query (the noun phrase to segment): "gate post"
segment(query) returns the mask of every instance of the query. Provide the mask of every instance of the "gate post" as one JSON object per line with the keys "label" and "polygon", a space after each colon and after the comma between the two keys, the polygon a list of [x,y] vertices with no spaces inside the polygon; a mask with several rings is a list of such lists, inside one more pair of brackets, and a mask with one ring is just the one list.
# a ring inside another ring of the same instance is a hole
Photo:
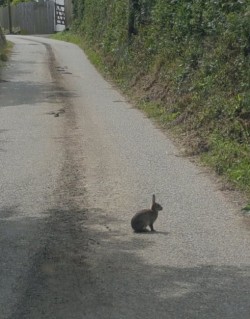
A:
{"label": "gate post", "polygon": [[12,34],[12,20],[11,7],[10,0],[8,0],[8,12],[9,26],[9,33]]}

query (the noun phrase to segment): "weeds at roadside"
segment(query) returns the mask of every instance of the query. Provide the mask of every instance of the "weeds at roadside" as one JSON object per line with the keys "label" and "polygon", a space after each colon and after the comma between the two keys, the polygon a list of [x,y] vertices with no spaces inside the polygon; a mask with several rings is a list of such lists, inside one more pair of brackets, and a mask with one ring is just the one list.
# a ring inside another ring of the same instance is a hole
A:
{"label": "weeds at roadside", "polygon": [[7,41],[7,43],[5,47],[1,50],[0,51],[0,66],[3,66],[5,62],[9,61],[8,60],[8,58],[10,54],[13,47],[13,44],[11,42]]}

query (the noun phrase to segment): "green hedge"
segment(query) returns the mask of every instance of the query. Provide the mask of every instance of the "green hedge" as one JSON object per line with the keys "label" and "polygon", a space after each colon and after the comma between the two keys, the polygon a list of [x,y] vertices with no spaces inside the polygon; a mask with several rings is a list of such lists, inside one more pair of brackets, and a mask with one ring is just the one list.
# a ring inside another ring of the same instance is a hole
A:
{"label": "green hedge", "polygon": [[[214,118],[220,119],[238,116],[242,113],[250,112],[249,74],[250,58],[250,9],[249,0],[152,0],[74,0],[75,25],[89,42],[106,57],[106,62],[113,74],[128,86],[141,83],[136,83],[139,75],[144,80],[143,76],[154,73],[155,77],[146,85],[145,100],[155,100],[149,88],[158,83],[164,84],[165,92],[155,94],[155,98],[165,102],[164,107],[177,115],[186,112],[192,113],[193,109],[202,107],[202,113],[194,118],[196,125],[202,125]],[[246,137],[244,129],[239,139]],[[131,29],[131,19],[133,25]]]}
{"label": "green hedge", "polygon": [[[204,158],[214,166],[218,173],[228,173],[238,184],[245,183],[250,188],[250,49],[250,0],[97,0],[74,0],[74,27],[90,46],[101,55],[108,71],[123,87],[138,96],[140,106],[145,109],[154,105],[154,116],[184,132],[189,142],[191,152],[204,154]],[[219,152],[220,148],[226,152]]]}

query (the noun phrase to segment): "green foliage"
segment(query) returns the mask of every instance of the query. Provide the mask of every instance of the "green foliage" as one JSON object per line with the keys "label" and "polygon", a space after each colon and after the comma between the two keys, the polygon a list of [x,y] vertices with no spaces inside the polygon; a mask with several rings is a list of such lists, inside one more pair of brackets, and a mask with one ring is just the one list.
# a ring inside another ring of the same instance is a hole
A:
{"label": "green foliage", "polygon": [[19,3],[26,2],[30,2],[35,0],[13,0],[10,2],[14,5],[18,5]]}
{"label": "green foliage", "polygon": [[[14,5],[17,5],[19,3],[26,2],[35,1],[33,0],[10,0],[10,3]],[[0,6],[7,6],[8,2],[8,0],[0,0]]]}
{"label": "green foliage", "polygon": [[5,47],[6,43],[6,40],[1,28],[0,26],[0,49]]}
{"label": "green foliage", "polygon": [[250,164],[249,159],[250,149],[250,145],[245,144],[243,145],[238,143],[233,139],[226,138],[222,138],[220,132],[212,134],[209,138],[210,146],[210,153],[203,155],[204,160],[215,168],[216,172],[220,175],[225,175],[229,176],[230,180],[234,182],[238,187],[243,189],[247,187],[248,191],[250,191]]}
{"label": "green foliage", "polygon": [[1,26],[0,29],[0,64],[2,60],[3,62],[7,60],[6,52],[5,51],[7,44],[5,37],[1,29]]}
{"label": "green foliage", "polygon": [[242,210],[246,213],[244,214],[250,214],[250,203],[248,205],[247,203],[247,207],[246,205]]}
{"label": "green foliage", "polygon": [[140,107],[147,110],[151,116],[159,118],[161,122],[176,127],[189,136],[195,136],[197,140],[194,153],[204,153],[204,158],[213,165],[218,173],[225,174],[241,188],[244,184],[250,190],[250,71],[250,0],[85,0],[74,0],[74,29],[95,52],[103,58],[103,64],[122,87],[137,95]]}

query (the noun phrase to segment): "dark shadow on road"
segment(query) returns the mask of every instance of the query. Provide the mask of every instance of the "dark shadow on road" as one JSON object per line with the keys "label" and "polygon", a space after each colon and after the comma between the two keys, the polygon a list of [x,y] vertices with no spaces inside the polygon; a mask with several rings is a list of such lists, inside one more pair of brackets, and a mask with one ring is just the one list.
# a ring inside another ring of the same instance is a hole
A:
{"label": "dark shadow on road", "polygon": [[[33,262],[23,282],[23,294],[16,307],[11,319],[43,319],[47,318],[94,319],[140,318],[149,319],[155,318],[182,319],[222,319],[248,319],[250,311],[250,267],[244,265],[237,267],[226,265],[217,266],[213,265],[198,265],[194,267],[183,267],[153,266],[147,263],[136,253],[152,246],[151,236],[147,236],[141,240],[140,236],[133,235],[132,239],[125,236],[117,237],[117,231],[110,230],[103,226],[118,222],[113,218],[105,217],[106,212],[99,210],[88,211],[69,207],[65,209],[57,208],[44,212],[46,219],[46,227],[43,244],[33,257]],[[164,232],[163,234],[155,232],[155,235],[169,235]],[[6,227],[11,228],[12,221]]]}

